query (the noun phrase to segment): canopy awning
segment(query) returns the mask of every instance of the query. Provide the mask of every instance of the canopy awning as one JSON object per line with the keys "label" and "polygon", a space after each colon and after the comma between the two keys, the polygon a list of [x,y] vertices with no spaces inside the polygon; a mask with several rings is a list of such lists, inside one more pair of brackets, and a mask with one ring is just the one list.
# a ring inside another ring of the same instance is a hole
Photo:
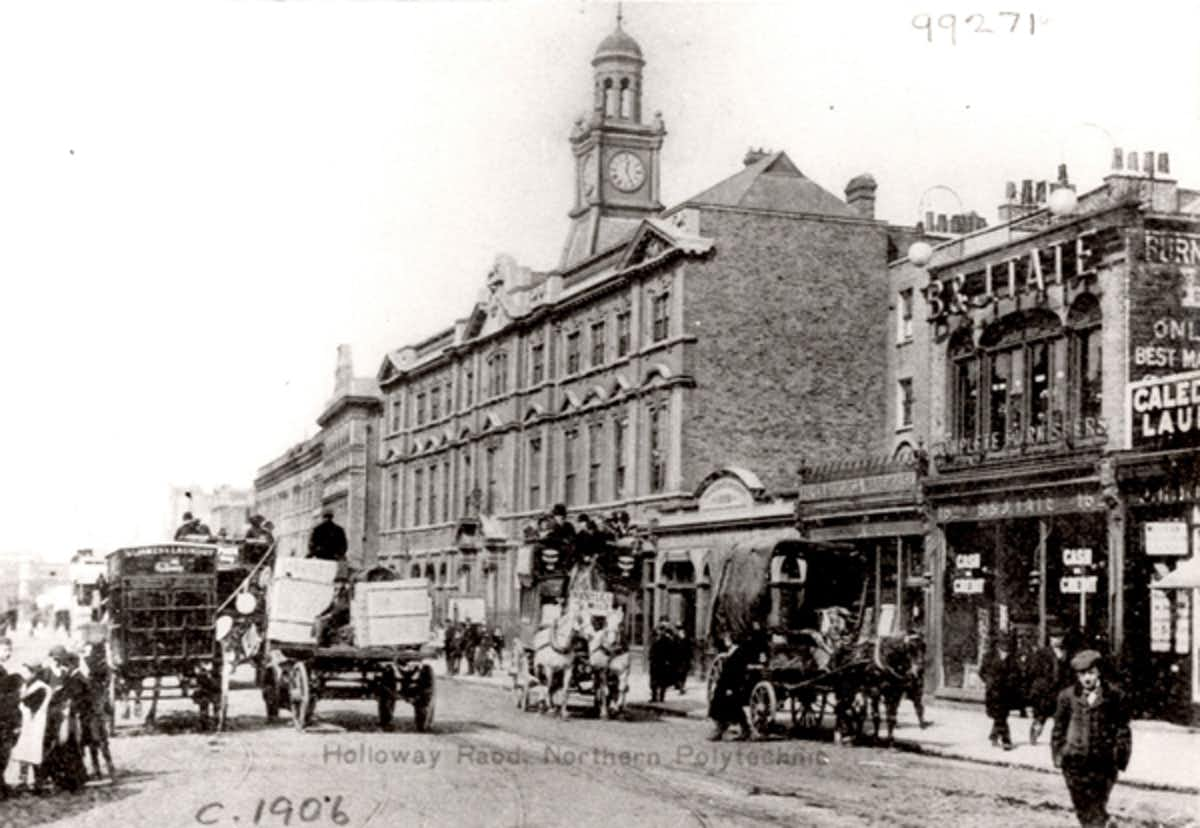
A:
{"label": "canopy awning", "polygon": [[1170,572],[1158,581],[1151,584],[1151,588],[1164,589],[1179,589],[1200,588],[1200,557],[1195,556],[1182,561],[1176,569]]}

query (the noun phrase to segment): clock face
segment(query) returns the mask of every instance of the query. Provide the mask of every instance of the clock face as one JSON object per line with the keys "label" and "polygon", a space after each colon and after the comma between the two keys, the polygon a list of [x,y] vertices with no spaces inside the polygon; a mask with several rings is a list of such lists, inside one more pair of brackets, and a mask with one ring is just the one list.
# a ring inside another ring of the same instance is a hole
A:
{"label": "clock face", "polygon": [[590,153],[584,160],[581,167],[580,178],[581,190],[585,198],[590,196],[595,192],[597,185],[597,163],[595,153]]}
{"label": "clock face", "polygon": [[610,159],[608,167],[608,175],[614,186],[624,192],[633,192],[640,188],[645,179],[645,169],[640,159],[632,153],[623,151],[616,154]]}

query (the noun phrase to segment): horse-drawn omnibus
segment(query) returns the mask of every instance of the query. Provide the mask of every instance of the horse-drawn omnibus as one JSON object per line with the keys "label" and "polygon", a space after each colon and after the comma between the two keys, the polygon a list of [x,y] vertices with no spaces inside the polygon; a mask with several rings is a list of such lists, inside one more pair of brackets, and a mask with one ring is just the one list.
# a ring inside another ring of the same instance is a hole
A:
{"label": "horse-drawn omnibus", "polygon": [[628,624],[636,620],[637,591],[640,587],[641,560],[647,546],[645,532],[629,525],[627,516],[621,514],[610,517],[603,528],[575,536],[556,531],[551,519],[542,519],[539,532],[528,534],[528,542],[520,551],[520,630],[511,659],[516,703],[523,710],[540,700],[545,707],[555,706],[554,693],[559,693],[557,707],[565,719],[571,694],[584,695],[598,715],[605,718],[623,711],[628,689],[630,666]]}
{"label": "horse-drawn omnibus", "polygon": [[[866,601],[872,584],[862,557],[853,547],[799,540],[781,542],[769,549],[733,550],[720,565],[710,625],[716,640],[724,636],[760,650],[740,685],[749,689],[745,700],[751,729],[756,738],[766,738],[780,711],[789,710],[793,730],[812,732],[821,727],[831,698],[836,739],[861,737],[867,715],[872,714],[878,736],[880,700],[886,704],[890,737],[900,696],[910,685],[921,658],[907,638],[882,634]],[[724,656],[718,654],[709,671],[710,700],[724,665]]]}

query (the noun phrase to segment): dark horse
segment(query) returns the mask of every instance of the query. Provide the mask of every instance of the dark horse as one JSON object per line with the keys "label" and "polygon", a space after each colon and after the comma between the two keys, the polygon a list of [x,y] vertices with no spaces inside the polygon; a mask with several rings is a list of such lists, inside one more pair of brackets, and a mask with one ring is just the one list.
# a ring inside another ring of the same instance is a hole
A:
{"label": "dark horse", "polygon": [[835,742],[858,741],[863,737],[868,714],[873,722],[873,741],[879,741],[882,718],[886,717],[886,745],[892,745],[900,701],[906,693],[912,697],[921,726],[925,726],[921,689],[924,669],[924,648],[919,637],[882,637],[845,645],[836,652],[830,663],[831,678],[835,696]]}

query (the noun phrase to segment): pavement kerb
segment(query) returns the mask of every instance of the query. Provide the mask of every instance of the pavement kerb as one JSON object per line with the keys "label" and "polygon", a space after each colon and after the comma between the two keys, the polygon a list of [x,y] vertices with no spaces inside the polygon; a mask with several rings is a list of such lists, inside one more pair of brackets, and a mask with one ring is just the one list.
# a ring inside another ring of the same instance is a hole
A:
{"label": "pavement kerb", "polygon": [[[914,740],[896,736],[894,740],[894,749],[905,752],[969,762],[977,764],[1036,771],[1056,775],[1061,772],[1057,769],[1030,762],[986,758],[949,748],[933,747]],[[645,701],[629,701],[626,706],[632,710],[674,717],[707,720],[705,707],[689,710],[672,703],[657,703]],[[1200,786],[1184,786],[1133,779],[1118,778],[1117,784],[1140,789],[1193,795],[1200,794]],[[511,681],[506,674],[486,678],[460,675],[453,676],[442,674],[441,679],[492,687],[501,690],[511,690]]]}

